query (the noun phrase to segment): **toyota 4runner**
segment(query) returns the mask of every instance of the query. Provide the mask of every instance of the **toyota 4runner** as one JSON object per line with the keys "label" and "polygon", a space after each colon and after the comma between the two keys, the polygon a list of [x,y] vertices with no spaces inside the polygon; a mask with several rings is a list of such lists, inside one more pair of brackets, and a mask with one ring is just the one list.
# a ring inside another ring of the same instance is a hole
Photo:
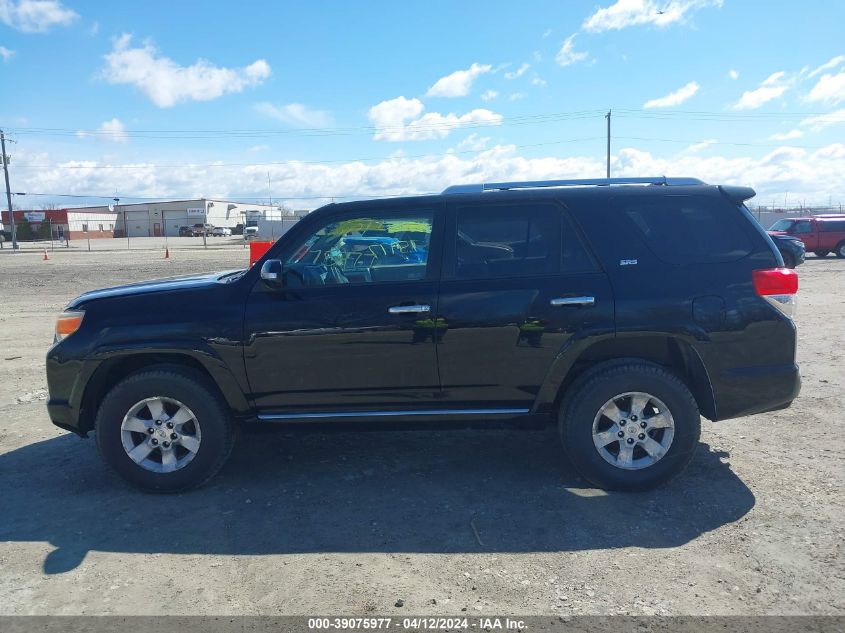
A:
{"label": "toyota 4runner", "polygon": [[581,475],[602,488],[632,490],[655,486],[684,469],[699,441],[700,415],[715,421],[788,407],[800,390],[792,315],[798,280],[743,203],[755,193],[746,187],[706,185],[695,179],[644,178],[460,185],[439,195],[330,204],[306,216],[248,270],[169,279],[89,292],[72,301],[58,319],[54,343],[47,355],[50,417],[56,425],[82,435],[94,431],[103,458],[123,477],[145,490],[176,491],[202,484],[219,470],[230,453],[238,423],[310,425],[376,420],[403,429],[436,423],[458,427],[504,422],[531,429],[555,423],[565,452]]}

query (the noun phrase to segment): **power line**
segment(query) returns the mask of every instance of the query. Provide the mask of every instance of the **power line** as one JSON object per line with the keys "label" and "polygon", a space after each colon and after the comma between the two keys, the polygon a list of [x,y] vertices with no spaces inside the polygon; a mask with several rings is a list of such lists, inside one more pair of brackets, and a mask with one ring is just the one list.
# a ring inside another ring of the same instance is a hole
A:
{"label": "power line", "polygon": [[[312,161],[305,161],[296,159],[250,163],[224,163],[220,162],[208,163],[181,162],[175,163],[148,163],[116,165],[73,165],[24,163],[18,165],[22,167],[42,169],[141,169],[165,167],[175,167],[183,169],[187,167],[259,167],[296,164],[317,165],[357,162],[384,161],[389,160],[407,160],[454,155],[478,154],[486,149],[468,150],[410,155],[392,155],[376,157],[366,157]],[[522,149],[569,143],[593,141],[604,137],[582,137],[584,138],[564,139],[533,144],[513,145],[506,145],[515,149]]]}

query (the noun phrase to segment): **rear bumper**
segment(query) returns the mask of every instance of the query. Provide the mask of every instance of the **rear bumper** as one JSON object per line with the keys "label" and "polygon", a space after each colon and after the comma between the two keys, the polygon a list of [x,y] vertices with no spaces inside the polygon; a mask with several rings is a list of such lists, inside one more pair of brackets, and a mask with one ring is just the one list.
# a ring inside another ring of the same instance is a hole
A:
{"label": "rear bumper", "polygon": [[793,364],[733,368],[724,372],[717,384],[713,385],[716,398],[716,421],[779,410],[788,407],[800,392],[801,380],[798,365]]}

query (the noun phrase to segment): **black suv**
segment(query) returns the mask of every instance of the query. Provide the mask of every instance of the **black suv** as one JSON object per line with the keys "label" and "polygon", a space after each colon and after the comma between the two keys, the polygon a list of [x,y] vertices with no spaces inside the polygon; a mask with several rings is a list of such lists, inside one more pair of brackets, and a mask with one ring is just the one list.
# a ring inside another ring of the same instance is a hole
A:
{"label": "black suv", "polygon": [[331,204],[304,217],[249,270],[163,280],[89,292],[72,301],[58,320],[55,343],[48,353],[49,414],[56,425],[83,435],[94,429],[102,456],[122,476],[145,490],[176,491],[201,484],[217,472],[231,452],[236,424],[391,422],[400,430],[439,422],[457,427],[506,422],[530,429],[556,423],[567,456],[583,476],[602,488],[632,490],[658,485],[689,463],[700,434],[700,415],[715,421],[788,407],[799,391],[795,327],[790,316],[798,280],[743,203],[755,192],[745,187],[706,185],[697,180],[656,178],[486,184],[451,187],[441,195]]}

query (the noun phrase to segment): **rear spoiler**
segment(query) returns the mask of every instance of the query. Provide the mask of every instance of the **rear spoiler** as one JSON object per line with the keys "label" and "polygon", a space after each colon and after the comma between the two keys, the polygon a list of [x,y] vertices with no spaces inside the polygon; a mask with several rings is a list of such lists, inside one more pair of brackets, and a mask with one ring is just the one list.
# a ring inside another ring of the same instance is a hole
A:
{"label": "rear spoiler", "polygon": [[754,189],[750,187],[727,185],[720,185],[719,188],[723,194],[735,202],[742,203],[754,197],[756,193]]}

